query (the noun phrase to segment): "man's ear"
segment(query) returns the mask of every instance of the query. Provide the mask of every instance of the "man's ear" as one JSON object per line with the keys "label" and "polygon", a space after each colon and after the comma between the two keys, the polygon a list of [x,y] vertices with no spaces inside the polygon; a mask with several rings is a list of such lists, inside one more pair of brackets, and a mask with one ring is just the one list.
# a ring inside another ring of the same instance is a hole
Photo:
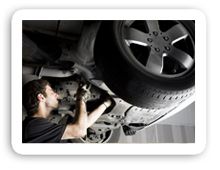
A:
{"label": "man's ear", "polygon": [[40,93],[37,95],[37,99],[40,101],[45,101],[45,98],[43,94]]}

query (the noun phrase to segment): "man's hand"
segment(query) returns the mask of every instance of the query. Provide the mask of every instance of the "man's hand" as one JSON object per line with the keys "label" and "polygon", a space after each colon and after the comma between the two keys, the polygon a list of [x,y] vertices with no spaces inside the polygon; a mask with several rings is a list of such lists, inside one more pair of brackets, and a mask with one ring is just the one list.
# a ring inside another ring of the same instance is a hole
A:
{"label": "man's hand", "polygon": [[90,91],[91,85],[82,85],[84,86],[79,86],[79,88],[77,90],[76,96],[76,100],[82,100],[86,103],[91,97],[91,92]]}

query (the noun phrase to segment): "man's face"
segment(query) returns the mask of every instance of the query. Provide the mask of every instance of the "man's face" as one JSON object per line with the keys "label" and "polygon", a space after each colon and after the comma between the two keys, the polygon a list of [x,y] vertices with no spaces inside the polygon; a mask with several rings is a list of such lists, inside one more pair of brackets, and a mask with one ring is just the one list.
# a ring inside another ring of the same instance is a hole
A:
{"label": "man's face", "polygon": [[46,100],[46,106],[50,108],[54,109],[58,108],[58,102],[59,104],[58,99],[59,95],[55,92],[54,91],[48,84],[46,87],[46,91],[45,91],[47,95]]}

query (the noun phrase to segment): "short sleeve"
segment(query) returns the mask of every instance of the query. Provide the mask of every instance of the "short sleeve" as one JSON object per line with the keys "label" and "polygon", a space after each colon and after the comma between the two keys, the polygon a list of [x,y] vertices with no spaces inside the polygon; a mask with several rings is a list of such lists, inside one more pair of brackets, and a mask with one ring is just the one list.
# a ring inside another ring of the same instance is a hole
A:
{"label": "short sleeve", "polygon": [[24,131],[23,129],[23,142],[27,143],[59,143],[65,130],[66,126],[67,125],[63,124],[62,125],[49,122],[47,119],[41,118],[34,118],[23,124]]}

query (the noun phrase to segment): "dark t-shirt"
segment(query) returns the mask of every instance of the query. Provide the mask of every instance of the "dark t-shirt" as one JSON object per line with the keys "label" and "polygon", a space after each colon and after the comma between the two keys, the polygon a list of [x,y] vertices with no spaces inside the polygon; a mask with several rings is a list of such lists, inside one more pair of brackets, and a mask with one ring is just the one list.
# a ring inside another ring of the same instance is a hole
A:
{"label": "dark t-shirt", "polygon": [[34,117],[26,117],[22,124],[22,142],[25,143],[60,143],[61,141],[61,139],[65,130],[66,126],[65,124],[56,124],[51,122],[44,118]]}

